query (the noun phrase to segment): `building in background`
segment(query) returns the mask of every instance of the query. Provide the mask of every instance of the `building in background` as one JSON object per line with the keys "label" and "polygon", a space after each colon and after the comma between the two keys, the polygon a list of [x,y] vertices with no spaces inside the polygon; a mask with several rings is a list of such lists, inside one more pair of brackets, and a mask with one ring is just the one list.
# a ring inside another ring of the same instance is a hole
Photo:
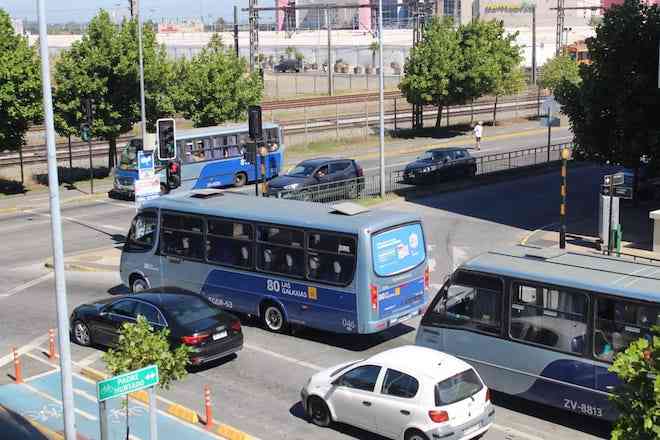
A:
{"label": "building in background", "polygon": [[22,19],[18,19],[12,18],[11,23],[13,27],[15,32],[20,35],[24,35],[25,33],[24,22]]}
{"label": "building in background", "polygon": [[204,25],[201,21],[197,19],[192,19],[188,20],[184,20],[170,21],[165,21],[158,23],[158,33],[199,33],[204,32]]}

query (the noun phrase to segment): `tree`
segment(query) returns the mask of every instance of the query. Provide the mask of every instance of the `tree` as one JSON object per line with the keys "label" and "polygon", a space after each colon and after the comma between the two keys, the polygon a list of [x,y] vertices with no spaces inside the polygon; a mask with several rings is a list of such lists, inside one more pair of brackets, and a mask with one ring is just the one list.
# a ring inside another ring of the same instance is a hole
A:
{"label": "tree", "polygon": [[[101,11],[89,24],[87,31],[81,40],[62,53],[55,65],[55,108],[61,130],[67,126],[77,131],[86,116],[82,107],[87,98],[94,102],[92,135],[107,140],[109,144],[108,167],[115,166],[116,138],[132,129],[135,123],[140,122],[139,87],[139,72],[137,38],[137,25],[135,21],[126,21],[117,29],[106,11]],[[157,118],[173,114],[174,107],[170,91],[174,76],[173,67],[166,57],[164,49],[156,44],[155,34],[150,28],[144,27],[143,34],[146,112],[149,127],[153,130]]]}
{"label": "tree", "polygon": [[611,440],[654,440],[660,438],[660,327],[654,327],[652,331],[653,335],[648,339],[640,339],[634,342],[623,352],[618,354],[610,368],[611,372],[616,373],[621,382],[612,399],[619,412],[619,416],[614,425],[611,435]]}
{"label": "tree", "polygon": [[221,47],[208,47],[203,50],[190,61],[181,62],[178,67],[179,74],[181,79],[177,91],[177,106],[179,111],[197,127],[217,125],[230,121],[236,121],[245,119],[248,106],[260,102],[263,91],[263,83],[258,73],[249,73],[245,59],[239,58],[231,51]]}
{"label": "tree", "polygon": [[637,0],[626,0],[622,5],[609,8],[605,12],[602,24],[596,27],[596,36],[586,40],[592,63],[580,67],[581,84],[573,84],[567,81],[561,82],[554,94],[563,106],[562,111],[568,116],[574,136],[575,156],[583,159],[618,164],[635,169],[639,167],[640,157],[644,155],[656,161],[660,158],[660,120],[657,116],[660,112],[660,94],[657,83],[657,53],[660,40],[660,10],[655,6],[648,6]]}
{"label": "tree", "polygon": [[16,150],[21,149],[25,142],[25,135],[31,122],[39,119],[42,112],[41,95],[40,63],[35,49],[30,47],[26,38],[15,33],[9,17],[4,11],[0,9],[0,149]]}
{"label": "tree", "polygon": [[[471,101],[487,94],[494,94],[497,102],[497,96],[510,90],[516,90],[520,83],[516,82],[520,79],[516,70],[522,60],[520,53],[520,47],[515,44],[516,34],[507,34],[501,21],[474,21],[460,27],[459,30],[462,64],[457,75],[457,88],[462,93],[464,102]],[[496,109],[494,115],[496,118]]]}
{"label": "tree", "polygon": [[412,48],[404,66],[404,76],[398,86],[410,104],[435,105],[438,109],[436,128],[440,128],[443,107],[460,102],[463,98],[462,92],[455,89],[456,77],[462,64],[459,34],[454,30],[450,19],[443,19],[433,18],[424,28],[422,39],[418,45]]}
{"label": "tree", "polygon": [[578,63],[567,55],[559,55],[547,61],[541,68],[539,74],[538,84],[543,88],[549,89],[553,93],[562,82],[566,81],[572,84],[578,85],[581,81],[579,67]]}
{"label": "tree", "polygon": [[527,82],[525,73],[521,67],[517,67],[505,74],[497,82],[494,90],[495,100],[493,111],[493,125],[497,125],[497,114],[498,100],[500,96],[511,95],[515,95],[524,91],[527,85]]}
{"label": "tree", "polygon": [[101,356],[106,363],[108,371],[113,375],[122,374],[154,364],[158,366],[159,374],[159,388],[168,389],[172,383],[185,377],[187,373],[186,367],[189,363],[190,347],[181,344],[175,348],[171,347],[168,338],[171,331],[167,328],[157,331],[149,324],[145,317],[140,315],[135,323],[124,323],[121,328],[117,347],[109,350]]}

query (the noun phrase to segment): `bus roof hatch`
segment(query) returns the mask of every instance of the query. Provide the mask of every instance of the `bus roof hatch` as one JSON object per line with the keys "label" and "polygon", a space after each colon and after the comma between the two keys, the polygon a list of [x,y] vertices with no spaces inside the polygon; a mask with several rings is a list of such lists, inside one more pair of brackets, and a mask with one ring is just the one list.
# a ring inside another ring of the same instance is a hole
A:
{"label": "bus roof hatch", "polygon": [[365,207],[355,203],[349,202],[345,202],[337,204],[331,206],[331,213],[351,216],[359,214],[364,212],[368,212],[370,210]]}
{"label": "bus roof hatch", "polygon": [[209,198],[223,195],[223,191],[219,189],[215,188],[209,188],[207,189],[200,189],[191,191],[190,198],[196,198],[205,199]]}

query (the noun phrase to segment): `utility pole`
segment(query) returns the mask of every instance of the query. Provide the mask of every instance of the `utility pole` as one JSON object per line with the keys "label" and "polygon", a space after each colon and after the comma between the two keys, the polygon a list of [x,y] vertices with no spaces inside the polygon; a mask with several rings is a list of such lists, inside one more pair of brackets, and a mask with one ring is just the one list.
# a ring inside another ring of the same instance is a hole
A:
{"label": "utility pole", "polygon": [[239,32],[238,11],[238,6],[234,5],[234,24],[233,28],[234,36],[234,42],[235,52],[237,59],[239,56]]}
{"label": "utility pole", "polygon": [[256,58],[259,48],[258,23],[258,0],[249,0],[249,23],[250,45],[249,62],[250,60],[250,71],[253,72],[255,71],[255,64]]}
{"label": "utility pole", "polygon": [[567,164],[570,154],[569,150],[565,145],[561,150],[562,167],[561,168],[561,181],[560,194],[561,198],[560,215],[560,249],[566,249],[566,210],[567,188]]}
{"label": "utility pole", "polygon": [[70,345],[70,337],[68,321],[68,307],[67,303],[60,205],[53,108],[46,18],[45,0],[37,0],[39,31],[39,47],[41,62],[42,91],[48,156],[48,170],[49,192],[53,257],[56,293],[56,302],[58,333],[58,340],[60,352],[61,386],[63,412],[64,432],[66,440],[76,440],[76,435]]}
{"label": "utility pole", "polygon": [[328,95],[333,96],[334,87],[333,82],[332,54],[332,29],[331,25],[329,12],[327,8],[324,10],[327,29],[327,58],[328,80]]}
{"label": "utility pole", "polygon": [[385,168],[384,123],[384,71],[383,48],[384,41],[383,34],[383,23],[382,0],[379,0],[378,5],[378,27],[379,49],[379,135],[380,157],[380,197],[384,199],[386,190],[385,185]]}
{"label": "utility pole", "polygon": [[536,47],[536,5],[533,5],[532,8],[532,84],[536,86],[537,80],[537,70]]}
{"label": "utility pole", "polygon": [[129,7],[131,19],[135,18],[136,8],[135,2],[138,0],[128,0],[129,2]]}
{"label": "utility pole", "polygon": [[146,147],[147,129],[146,122],[146,111],[145,96],[144,73],[143,48],[142,33],[142,20],[139,8],[138,0],[130,0],[135,2],[135,8],[134,12],[137,17],[138,35],[139,66],[140,86],[141,123],[141,131],[142,145],[143,151]]}
{"label": "utility pole", "polygon": [[565,0],[557,0],[557,13],[556,36],[556,56],[560,55],[562,51],[563,41],[562,42],[564,24],[565,22],[565,7],[564,9]]}

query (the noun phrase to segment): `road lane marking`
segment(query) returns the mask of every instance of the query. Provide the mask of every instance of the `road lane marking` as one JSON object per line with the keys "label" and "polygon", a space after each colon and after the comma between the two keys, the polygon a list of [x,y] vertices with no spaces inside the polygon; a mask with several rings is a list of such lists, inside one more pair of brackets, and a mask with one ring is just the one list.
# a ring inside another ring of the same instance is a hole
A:
{"label": "road lane marking", "polygon": [[255,346],[251,344],[244,344],[243,347],[248,349],[262,353],[297,365],[310,369],[317,371],[323,370],[327,367],[322,367],[318,365],[304,361],[300,360],[271,351],[261,347]]}
{"label": "road lane marking", "polygon": [[[21,384],[32,392],[43,398],[58,404],[61,406],[63,405],[62,401],[26,383]],[[86,412],[76,408],[75,411],[77,413],[91,421],[98,421],[98,418]]]}
{"label": "road lane marking", "polygon": [[53,277],[54,273],[52,272],[41,276],[37,278],[15,287],[1,294],[0,293],[0,298],[6,298],[21,292],[41,283]]}
{"label": "road lane marking", "polygon": [[59,372],[60,371],[59,367],[52,366],[55,368],[53,370],[47,371],[43,373],[38,374],[25,379],[25,382],[29,382],[48,376]]}
{"label": "road lane marking", "polygon": [[103,352],[97,350],[93,352],[89,355],[79,361],[75,362],[77,364],[75,365],[83,366],[85,367],[90,365],[96,361],[96,360],[100,359],[103,353]]}
{"label": "road lane marking", "polygon": [[[22,355],[27,353],[44,342],[48,340],[49,336],[48,334],[44,334],[34,339],[27,344],[17,349],[18,354]],[[0,368],[8,364],[13,361],[13,353],[4,356],[0,358]]]}
{"label": "road lane marking", "polygon": [[[103,232],[108,233],[101,230],[104,228],[110,229],[122,232],[126,232],[126,228],[122,228],[110,225],[97,225],[93,223],[89,223],[75,218],[76,217],[61,216],[61,219],[78,225],[86,227]],[[45,217],[50,219],[51,215],[50,214],[35,212],[37,211],[28,211],[32,214],[38,216]]]}

